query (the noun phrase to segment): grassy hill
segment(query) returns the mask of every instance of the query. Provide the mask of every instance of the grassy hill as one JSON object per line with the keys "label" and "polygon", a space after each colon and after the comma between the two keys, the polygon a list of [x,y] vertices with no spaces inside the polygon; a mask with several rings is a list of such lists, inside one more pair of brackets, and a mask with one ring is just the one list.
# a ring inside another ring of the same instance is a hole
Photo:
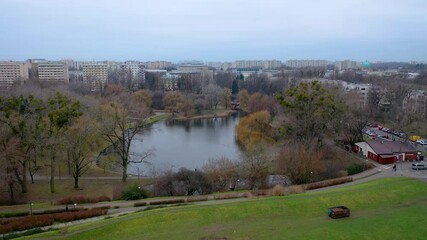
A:
{"label": "grassy hill", "polygon": [[[280,197],[261,198],[225,203],[220,203],[214,201],[200,204],[172,207],[140,212],[119,217],[102,220],[94,223],[71,227],[65,230],[44,233],[33,237],[37,238],[56,237],[68,239],[219,239],[424,239],[427,232],[427,183],[413,179],[401,178],[387,178],[339,189]],[[333,220],[327,217],[327,208],[336,205],[345,205],[352,210],[350,218]]]}

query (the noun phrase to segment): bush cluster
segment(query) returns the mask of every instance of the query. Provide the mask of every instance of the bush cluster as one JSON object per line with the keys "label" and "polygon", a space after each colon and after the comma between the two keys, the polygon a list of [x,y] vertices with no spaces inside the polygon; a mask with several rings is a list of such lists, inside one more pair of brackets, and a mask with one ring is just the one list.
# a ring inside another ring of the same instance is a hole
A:
{"label": "bush cluster", "polygon": [[12,212],[0,213],[0,218],[4,218],[19,217],[25,216],[29,215],[29,212],[27,211],[23,211],[25,212]]}
{"label": "bush cluster", "polygon": [[136,200],[143,199],[148,197],[146,190],[135,184],[133,184],[124,189],[122,193],[121,199],[126,200]]}
{"label": "bush cluster", "polygon": [[269,194],[272,196],[284,196],[292,194],[295,194],[304,193],[305,191],[304,187],[300,185],[296,185],[290,186],[285,187],[281,185],[277,185],[271,189]]}
{"label": "bush cluster", "polygon": [[28,216],[15,219],[12,219],[4,221],[2,223],[0,226],[0,234],[2,234],[15,231],[22,231],[28,229],[45,226],[52,225],[54,221],[54,217],[50,215],[41,215],[39,216]]}
{"label": "bush cluster", "polygon": [[185,199],[183,198],[179,198],[177,199],[167,199],[154,201],[149,203],[151,205],[158,205],[169,204],[184,203],[185,201]]}
{"label": "bush cluster", "polygon": [[331,186],[345,183],[353,181],[353,178],[351,177],[342,177],[340,178],[331,179],[327,180],[318,182],[310,183],[305,185],[305,190],[316,189]]}
{"label": "bush cluster", "polygon": [[187,202],[193,202],[206,201],[208,200],[208,196],[206,195],[200,195],[198,196],[193,196],[187,197]]}
{"label": "bush cluster", "polygon": [[214,195],[214,199],[217,200],[223,200],[228,199],[239,198],[248,197],[249,195],[249,193],[240,193],[236,192],[234,193],[226,193],[222,194]]}
{"label": "bush cluster", "polygon": [[65,197],[61,199],[56,202],[57,205],[73,204],[75,203],[79,204],[88,203],[94,203],[106,201],[111,201],[111,198],[105,195],[96,197],[91,197],[82,195],[79,195],[75,196],[71,196]]}
{"label": "bush cluster", "polygon": [[134,207],[140,207],[148,205],[147,204],[147,202],[136,202],[135,204],[134,202]]}
{"label": "bush cluster", "polygon": [[103,208],[94,208],[89,210],[73,211],[58,213],[30,216],[23,217],[11,219],[5,219],[0,222],[0,234],[8,233],[15,231],[20,231],[33,228],[42,227],[52,225],[54,221],[61,222],[66,222],[83,219],[99,216],[106,214],[108,210]]}
{"label": "bush cluster", "polygon": [[346,170],[348,174],[349,175],[353,175],[364,171],[364,165],[359,163],[354,162],[350,164],[346,169]]}

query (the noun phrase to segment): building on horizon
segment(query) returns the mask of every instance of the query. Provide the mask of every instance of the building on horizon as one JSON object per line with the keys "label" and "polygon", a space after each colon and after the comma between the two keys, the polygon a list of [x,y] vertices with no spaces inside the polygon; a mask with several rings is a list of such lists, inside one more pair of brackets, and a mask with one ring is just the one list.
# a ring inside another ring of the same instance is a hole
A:
{"label": "building on horizon", "polygon": [[82,64],[83,78],[83,82],[89,85],[93,88],[90,90],[98,90],[103,88],[108,82],[108,66],[106,63],[94,62],[87,62]]}
{"label": "building on horizon", "polygon": [[328,61],[326,60],[289,60],[286,62],[286,66],[289,68],[304,68],[311,67],[322,68],[326,68],[328,64]]}
{"label": "building on horizon", "polygon": [[166,61],[147,61],[143,63],[147,69],[163,69],[172,67],[174,65],[170,62]]}
{"label": "building on horizon", "polygon": [[132,61],[128,61],[126,62],[117,64],[116,68],[117,67],[119,71],[120,78],[125,80],[129,83],[126,84],[129,89],[136,90],[142,87],[142,86],[145,82],[145,66],[142,62]]}
{"label": "building on horizon", "polygon": [[68,67],[66,62],[52,61],[43,61],[45,62],[32,63],[31,67],[36,74],[38,80],[43,81],[55,82],[62,83],[69,83]]}
{"label": "building on horizon", "polygon": [[282,62],[277,60],[236,60],[232,65],[233,68],[240,69],[277,69],[282,67]]}
{"label": "building on horizon", "polygon": [[336,61],[335,64],[335,69],[339,71],[348,70],[352,70],[359,69],[361,68],[361,64],[358,63],[358,62],[350,60],[345,60],[343,61]]}
{"label": "building on horizon", "polygon": [[19,85],[23,83],[29,79],[29,63],[25,62],[4,61],[0,61],[0,88],[3,89],[8,89],[15,85]]}

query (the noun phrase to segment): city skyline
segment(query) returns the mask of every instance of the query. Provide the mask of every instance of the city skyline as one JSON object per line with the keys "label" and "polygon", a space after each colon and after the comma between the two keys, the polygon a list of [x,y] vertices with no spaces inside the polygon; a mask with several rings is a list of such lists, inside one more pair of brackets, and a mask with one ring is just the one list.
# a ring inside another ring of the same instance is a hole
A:
{"label": "city skyline", "polygon": [[331,61],[349,59],[360,61],[425,61],[427,54],[427,3],[421,0],[399,1],[340,1],[334,0],[301,2],[270,0],[265,1],[185,0],[179,2],[163,0],[153,2],[128,0],[120,1],[69,1],[65,2],[48,0],[38,1],[20,0],[16,1],[0,1],[0,8],[4,10],[0,18],[0,59],[20,61],[32,58],[90,60],[100,61],[105,60],[139,60],[143,61],[160,60],[177,61],[191,59],[206,61],[232,61],[244,59],[275,59],[283,61],[294,59],[323,59]]}

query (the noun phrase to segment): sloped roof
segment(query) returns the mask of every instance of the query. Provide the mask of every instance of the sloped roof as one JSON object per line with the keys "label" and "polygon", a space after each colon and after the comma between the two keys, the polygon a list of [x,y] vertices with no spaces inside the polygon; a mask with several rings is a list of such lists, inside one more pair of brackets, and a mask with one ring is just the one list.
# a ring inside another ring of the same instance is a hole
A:
{"label": "sloped roof", "polygon": [[411,146],[406,144],[399,141],[389,141],[373,140],[369,140],[371,141],[367,141],[367,144],[374,150],[376,154],[384,154],[405,153],[412,153],[417,152],[417,150]]}

